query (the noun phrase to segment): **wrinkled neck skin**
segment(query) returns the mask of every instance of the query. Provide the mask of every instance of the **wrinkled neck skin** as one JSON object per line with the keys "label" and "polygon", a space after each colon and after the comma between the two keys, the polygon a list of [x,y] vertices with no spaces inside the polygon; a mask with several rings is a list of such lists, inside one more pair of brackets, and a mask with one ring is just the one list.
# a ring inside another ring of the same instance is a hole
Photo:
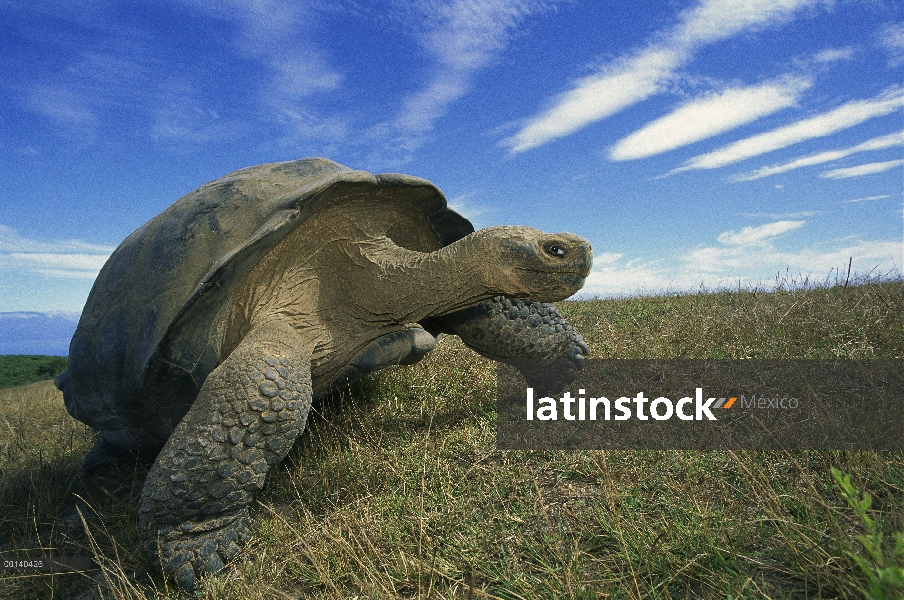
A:
{"label": "wrinkled neck skin", "polygon": [[396,323],[410,323],[469,307],[499,295],[518,295],[527,293],[507,271],[498,265],[498,242],[491,231],[481,230],[436,251],[428,253],[412,251],[401,248],[385,237],[356,243],[360,256],[367,264],[363,268],[371,274],[365,310],[373,315],[392,314]]}

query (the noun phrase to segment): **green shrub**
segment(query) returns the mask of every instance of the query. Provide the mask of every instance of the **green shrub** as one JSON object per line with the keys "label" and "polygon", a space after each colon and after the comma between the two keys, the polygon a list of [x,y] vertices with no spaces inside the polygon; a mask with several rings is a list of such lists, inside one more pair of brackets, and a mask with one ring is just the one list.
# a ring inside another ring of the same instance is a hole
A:
{"label": "green shrub", "polygon": [[27,384],[43,380],[52,379],[67,368],[68,361],[67,357],[32,355],[6,355],[0,357],[0,389]]}

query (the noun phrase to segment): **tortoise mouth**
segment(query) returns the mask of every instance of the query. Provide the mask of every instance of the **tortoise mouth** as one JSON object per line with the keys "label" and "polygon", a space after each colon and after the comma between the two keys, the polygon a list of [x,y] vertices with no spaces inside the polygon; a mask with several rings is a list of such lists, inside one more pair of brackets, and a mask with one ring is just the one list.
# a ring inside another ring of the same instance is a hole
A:
{"label": "tortoise mouth", "polygon": [[566,268],[548,268],[548,269],[529,267],[517,267],[516,269],[524,272],[548,275],[579,275],[585,278],[589,273],[590,269],[582,267]]}
{"label": "tortoise mouth", "polygon": [[522,271],[539,275],[554,276],[562,275],[565,276],[571,276],[576,275],[585,278],[589,275],[592,267],[592,260],[585,256],[583,261],[579,263],[573,263],[569,265],[522,266],[518,269]]}
{"label": "tortoise mouth", "polygon": [[524,288],[521,293],[533,300],[543,302],[553,302],[565,299],[578,292],[583,286],[589,273],[587,269],[576,267],[547,269],[537,268],[521,268]]}

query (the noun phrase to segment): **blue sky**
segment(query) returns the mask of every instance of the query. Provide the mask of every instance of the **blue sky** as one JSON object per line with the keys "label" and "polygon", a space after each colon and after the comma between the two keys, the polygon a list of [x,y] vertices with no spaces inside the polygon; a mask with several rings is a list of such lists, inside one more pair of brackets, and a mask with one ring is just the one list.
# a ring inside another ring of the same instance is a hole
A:
{"label": "blue sky", "polygon": [[357,169],[408,173],[432,180],[477,227],[514,223],[589,237],[597,258],[583,293],[605,296],[771,283],[780,272],[823,280],[852,262],[855,273],[898,274],[902,268],[902,194],[904,178],[904,7],[899,0],[684,0],[628,2],[497,0],[400,0],[387,2],[246,0],[0,2],[0,271],[0,311],[79,312],[104,259],[129,233],[187,192],[238,167],[322,155]]}

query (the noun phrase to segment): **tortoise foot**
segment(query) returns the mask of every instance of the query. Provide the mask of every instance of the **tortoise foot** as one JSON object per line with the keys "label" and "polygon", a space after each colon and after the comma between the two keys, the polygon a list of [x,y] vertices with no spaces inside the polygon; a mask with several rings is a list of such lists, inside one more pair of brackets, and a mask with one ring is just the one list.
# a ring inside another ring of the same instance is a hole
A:
{"label": "tortoise foot", "polygon": [[567,385],[575,381],[577,372],[582,370],[590,349],[579,332],[567,321],[553,304],[500,296],[475,306],[444,317],[440,325],[458,335],[466,345],[486,357],[515,366],[537,393],[558,393]]}
{"label": "tortoise foot", "polygon": [[190,591],[196,589],[198,580],[204,576],[215,574],[223,570],[225,563],[235,557],[252,535],[248,522],[247,511],[223,525],[222,518],[194,525],[194,529],[200,532],[169,532],[167,539],[149,541],[144,545],[148,555],[154,558],[163,574],[174,579],[179,587]]}

